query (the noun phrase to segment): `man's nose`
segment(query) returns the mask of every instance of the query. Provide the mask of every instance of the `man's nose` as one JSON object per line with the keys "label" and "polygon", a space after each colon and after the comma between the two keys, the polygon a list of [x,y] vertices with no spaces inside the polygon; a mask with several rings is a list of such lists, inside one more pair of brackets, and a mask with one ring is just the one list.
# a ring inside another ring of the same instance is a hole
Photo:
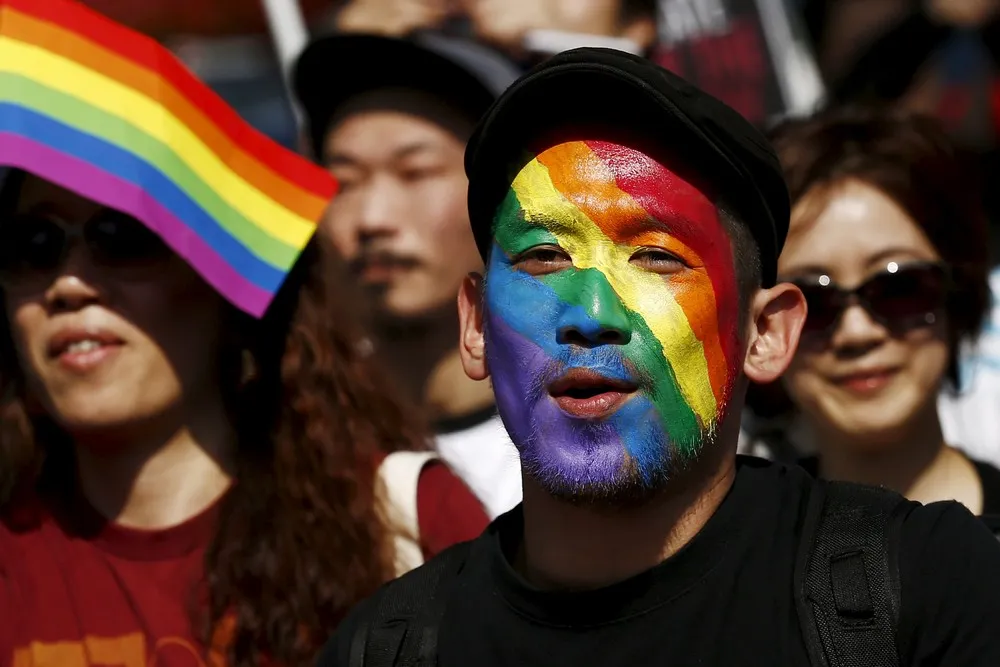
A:
{"label": "man's nose", "polygon": [[357,230],[359,238],[372,238],[385,236],[393,234],[397,231],[401,216],[406,214],[404,200],[400,188],[395,186],[386,177],[375,177],[365,190],[358,214],[357,223]]}
{"label": "man's nose", "polygon": [[632,325],[626,308],[602,272],[594,269],[581,270],[576,278],[577,299],[574,304],[564,309],[560,319],[560,324],[557,336],[560,343],[591,347],[603,345],[626,345],[631,339]]}

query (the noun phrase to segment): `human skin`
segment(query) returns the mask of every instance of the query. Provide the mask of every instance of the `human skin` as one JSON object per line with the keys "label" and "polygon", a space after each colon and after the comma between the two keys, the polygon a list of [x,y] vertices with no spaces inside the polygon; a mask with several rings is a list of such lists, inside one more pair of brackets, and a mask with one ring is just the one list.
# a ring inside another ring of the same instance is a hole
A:
{"label": "human skin", "polygon": [[[559,144],[539,153],[519,171],[497,213],[484,290],[486,355],[501,417],[520,453],[524,470],[555,494],[613,496],[660,487],[676,467],[692,459],[716,436],[741,363],[739,301],[729,238],[711,198],[662,163],[635,149],[603,141],[576,141]],[[632,387],[623,401],[609,403],[608,413],[595,418],[568,413],[552,393],[553,383],[572,369],[583,369]]]}
{"label": "human skin", "polygon": [[[942,305],[933,312],[887,322],[874,317],[859,305],[846,309],[829,331],[813,332],[805,336],[783,380],[789,395],[807,420],[825,460],[834,452],[874,453],[903,447],[909,449],[929,434],[938,446],[943,438],[935,404],[945,379],[949,361],[947,316]],[[891,263],[904,268],[911,264],[942,261],[934,245],[910,214],[880,189],[853,178],[823,190],[811,191],[792,210],[790,235],[778,265],[782,278],[812,280],[823,274],[840,287],[851,289],[880,273]]]}
{"label": "human skin", "polygon": [[[154,421],[175,410],[186,400],[206,399],[219,391],[215,360],[221,344],[224,306],[221,298],[178,256],[170,252],[151,266],[130,268],[127,273],[96,263],[89,252],[78,244],[69,251],[64,265],[39,279],[5,285],[5,304],[13,338],[28,385],[49,414],[74,437],[93,431],[104,434],[92,441],[106,448],[115,440],[109,433],[125,426]],[[70,226],[81,226],[104,207],[43,180],[29,176],[22,190],[16,213],[61,221]],[[51,354],[52,339],[68,330],[106,336],[118,341],[104,361],[78,368]]]}
{"label": "human skin", "polygon": [[341,184],[341,192],[328,208],[324,227],[370,297],[375,312],[383,322],[409,324],[446,315],[449,342],[454,340],[454,295],[466,274],[482,269],[482,262],[470,230],[466,202],[468,183],[463,166],[464,142],[465,120],[446,118],[443,103],[425,99],[417,93],[397,92],[379,98],[400,108],[370,108],[351,113],[329,130],[325,146],[325,163]]}
{"label": "human skin", "polygon": [[[176,525],[204,511],[230,487],[235,455],[235,437],[223,395],[220,356],[233,340],[226,327],[232,308],[183,259],[166,249],[143,260],[116,265],[101,261],[84,243],[74,240],[57,268],[4,278],[4,305],[25,386],[25,402],[49,417],[73,442],[76,473],[82,495],[102,516],[124,526],[152,530]],[[106,209],[98,204],[41,179],[29,176],[21,188],[14,216],[3,220],[0,225],[38,224],[26,220],[39,218],[81,231]],[[95,349],[70,349],[68,341],[99,343]]]}

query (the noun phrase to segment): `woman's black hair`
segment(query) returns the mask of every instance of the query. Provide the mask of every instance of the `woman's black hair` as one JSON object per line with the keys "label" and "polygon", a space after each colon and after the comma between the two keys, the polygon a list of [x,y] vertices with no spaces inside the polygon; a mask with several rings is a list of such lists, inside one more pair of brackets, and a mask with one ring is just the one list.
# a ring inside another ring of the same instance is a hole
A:
{"label": "woman's black hair", "polygon": [[16,207],[17,201],[28,172],[18,169],[12,168],[8,168],[0,173],[0,215],[8,213]]}

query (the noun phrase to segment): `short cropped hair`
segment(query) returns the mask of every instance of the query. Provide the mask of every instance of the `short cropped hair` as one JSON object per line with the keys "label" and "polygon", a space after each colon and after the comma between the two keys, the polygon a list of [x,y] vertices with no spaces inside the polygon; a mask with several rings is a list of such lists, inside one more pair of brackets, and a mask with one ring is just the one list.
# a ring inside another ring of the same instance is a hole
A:
{"label": "short cropped hair", "polygon": [[750,227],[724,203],[717,205],[719,217],[724,229],[727,233],[732,250],[734,270],[739,298],[739,306],[744,319],[749,318],[751,300],[762,284],[762,262],[759,247]]}

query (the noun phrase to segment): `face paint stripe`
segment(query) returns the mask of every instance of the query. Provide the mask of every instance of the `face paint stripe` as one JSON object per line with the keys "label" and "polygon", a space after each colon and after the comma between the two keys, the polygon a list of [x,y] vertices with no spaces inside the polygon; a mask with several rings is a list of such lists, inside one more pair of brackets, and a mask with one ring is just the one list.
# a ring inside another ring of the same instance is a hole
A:
{"label": "face paint stripe", "polygon": [[[647,324],[661,344],[668,364],[672,358],[686,360],[682,365],[672,363],[682,395],[704,426],[714,423],[717,413],[717,405],[703,346],[696,336],[683,309],[672,297],[663,298],[662,279],[629,263],[631,250],[613,243],[594,222],[575,206],[569,212],[565,205],[567,201],[552,182],[547,167],[533,159],[516,177],[512,185],[527,220],[543,224],[547,220],[557,220],[570,214],[580,229],[577,235],[554,232],[561,246],[570,254],[577,268],[596,268],[604,274],[625,305],[633,312],[656,314],[645,318]],[[643,307],[645,293],[658,299],[658,303]]]}
{"label": "face paint stripe", "polygon": [[[555,332],[537,332],[537,314],[525,309],[525,303],[550,303],[557,299],[573,308],[582,308],[578,283],[583,278],[606,280],[596,269],[572,269],[540,278],[521,274],[508,265],[492,261],[486,288],[488,302],[493,305],[491,328],[502,327],[510,332],[502,336],[488,336],[505,341],[513,334],[543,354],[555,365],[599,365],[605,375],[620,379],[635,379],[635,372],[616,367],[622,363],[619,351],[604,352],[600,351],[569,353],[566,347],[557,342]],[[651,341],[653,345],[638,347],[644,353],[636,354],[632,360],[640,373],[667,378],[668,382],[658,382],[649,402],[659,415],[657,422],[683,455],[693,453],[700,439],[701,425],[679,391],[674,372],[664,355],[657,339],[638,314],[631,313],[634,328],[633,335]],[[623,436],[624,446],[636,460],[636,465],[647,474],[653,455],[645,437],[636,442]],[[611,418],[619,434],[630,433],[635,429],[629,420],[639,413],[633,405],[628,411],[622,410]],[[502,249],[494,245],[493,253],[503,253]],[[632,399],[627,405],[631,405],[643,397],[639,396]],[[609,363],[608,357],[616,359],[618,363]]]}
{"label": "face paint stripe", "polygon": [[[673,442],[680,444],[692,443],[699,436],[702,423],[681,392],[676,374],[658,338],[639,313],[628,310],[633,336],[649,342],[648,345],[639,346],[633,354],[633,360],[641,373],[650,376],[668,378],[667,382],[657,384],[666,390],[657,390],[661,395],[652,396],[659,412],[664,426]],[[579,288],[580,281],[587,278],[609,282],[604,273],[595,268],[579,269],[574,268],[543,277],[539,281],[552,289],[558,298],[577,307],[585,307],[578,302],[584,291]]]}
{"label": "face paint stripe", "polygon": [[[721,347],[731,375],[735,376],[740,358],[738,347],[739,336],[733,335],[740,328],[737,286],[732,247],[728,236],[719,219],[717,208],[692,186],[655,161],[639,152],[604,141],[586,141],[586,145],[609,167],[619,188],[630,196],[653,218],[667,220],[679,213],[690,221],[707,218],[714,221],[711,229],[697,229],[692,225],[690,239],[684,239],[712,270],[709,274],[718,305],[717,314],[721,336]],[[676,197],[664,197],[668,188],[679,183],[686,185],[693,193],[674,211],[667,208],[666,201],[676,201]],[[636,160],[642,160],[642,169],[636,169]]]}
{"label": "face paint stripe", "polygon": [[[561,147],[557,158],[552,154],[544,154],[537,159],[547,168],[554,187],[591,220],[601,220],[601,231],[615,243],[633,247],[642,245],[643,236],[652,238],[652,245],[661,246],[690,261],[694,255],[700,267],[704,267],[703,258],[681,240],[664,234],[664,228],[629,194],[618,187],[615,175],[608,164],[584,142],[575,142]],[[731,370],[716,325],[718,310],[714,293],[718,286],[713,284],[711,290],[702,290],[689,283],[689,289],[677,289],[674,294],[697,338],[702,343],[710,377],[710,381],[717,403],[724,402]],[[580,173],[598,173],[600,177],[581,182]],[[711,281],[711,275],[700,268],[699,273]],[[630,238],[635,231],[644,231],[641,236]],[[615,211],[615,217],[609,216],[609,211]],[[611,207],[607,202],[616,202]]]}

